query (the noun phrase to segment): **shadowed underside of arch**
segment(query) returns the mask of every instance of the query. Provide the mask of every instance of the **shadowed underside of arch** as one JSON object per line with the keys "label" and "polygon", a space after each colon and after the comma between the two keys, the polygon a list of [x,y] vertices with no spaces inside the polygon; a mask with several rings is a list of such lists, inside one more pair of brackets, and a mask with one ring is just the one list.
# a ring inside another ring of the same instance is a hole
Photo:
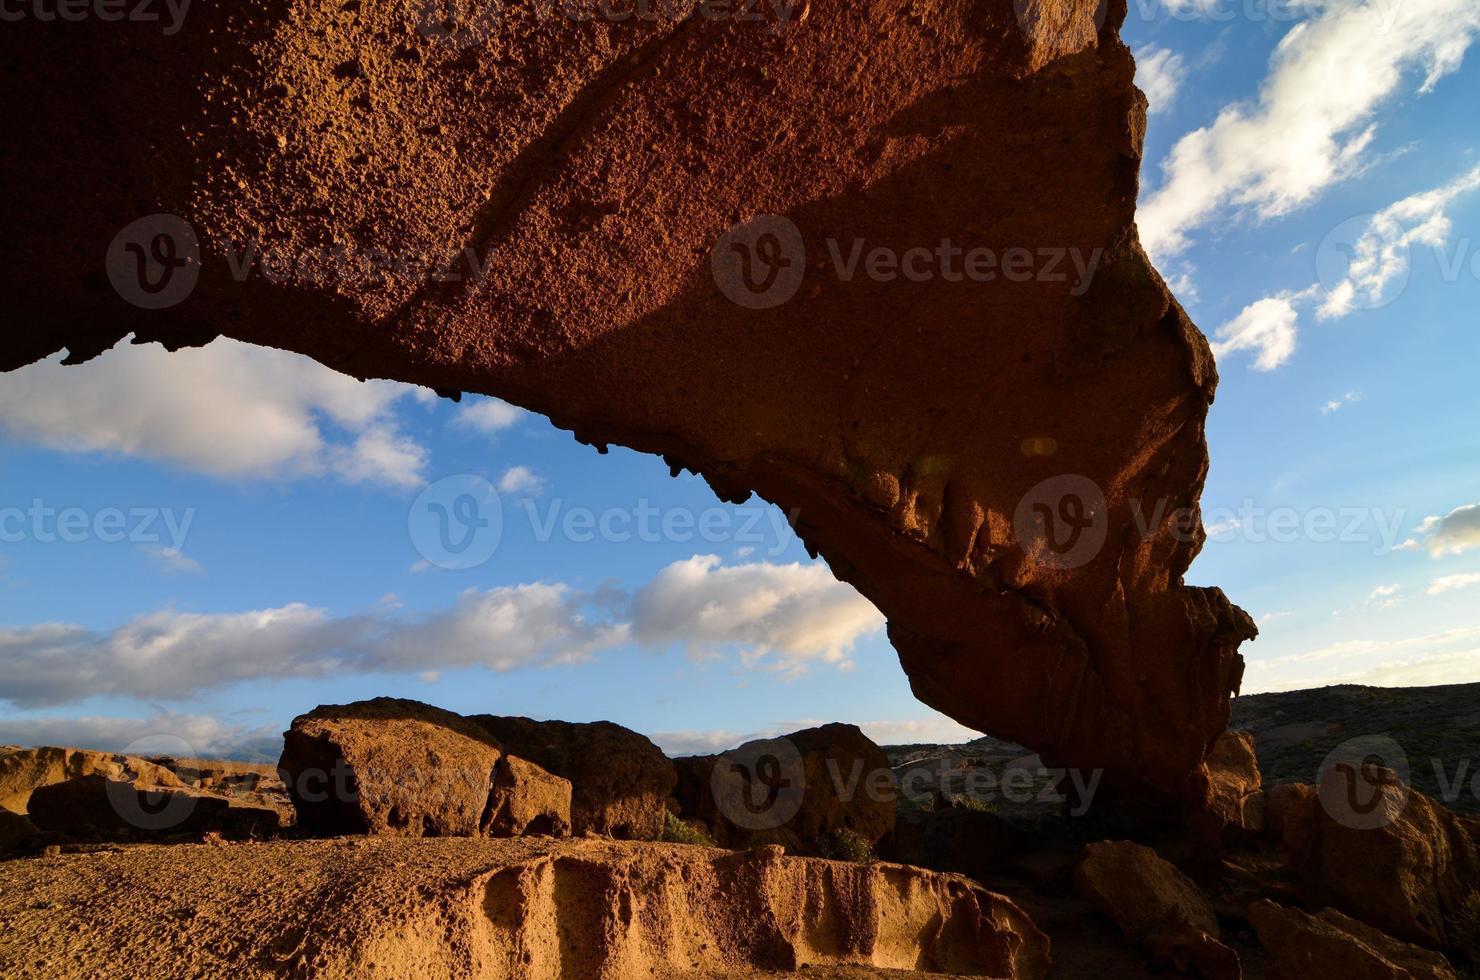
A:
{"label": "shadowed underside of arch", "polygon": [[[1104,10],[1085,0],[885,0],[704,8],[688,18],[576,16],[594,3],[464,5],[491,15],[452,26],[412,1],[196,0],[177,34],[139,22],[19,23],[4,31],[3,214],[3,276],[12,316],[0,363],[10,369],[65,348],[80,361],[129,336],[178,348],[223,335],[303,353],[345,373],[497,395],[546,415],[587,443],[630,445],[699,472],[728,500],[754,492],[798,515],[798,533],[889,617],[889,634],[919,698],[967,725],[1027,744],[1055,763],[1104,768],[1113,783],[1196,804],[1207,791],[1202,759],[1226,724],[1252,622],[1217,590],[1186,587],[1181,578],[1203,541],[1197,505],[1208,461],[1203,426],[1217,380],[1209,348],[1142,253],[1133,222],[1146,107],[1118,32],[1125,0]],[[151,257],[185,256],[174,296],[130,288],[119,271]],[[119,231],[158,212],[179,216],[199,243],[148,236],[130,253]],[[401,265],[376,278],[357,270],[390,257]]]}

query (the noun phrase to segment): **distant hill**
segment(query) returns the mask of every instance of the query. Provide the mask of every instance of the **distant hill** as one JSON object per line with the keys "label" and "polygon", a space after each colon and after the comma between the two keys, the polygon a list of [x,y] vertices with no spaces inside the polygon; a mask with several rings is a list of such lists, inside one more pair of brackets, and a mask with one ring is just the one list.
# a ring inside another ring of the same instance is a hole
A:
{"label": "distant hill", "polygon": [[1347,685],[1301,691],[1245,696],[1234,700],[1232,728],[1254,732],[1261,771],[1266,783],[1314,782],[1324,757],[1344,742],[1364,736],[1381,736],[1396,741],[1406,759],[1412,786],[1462,812],[1480,812],[1480,690],[1480,683],[1419,688],[1382,688]]}

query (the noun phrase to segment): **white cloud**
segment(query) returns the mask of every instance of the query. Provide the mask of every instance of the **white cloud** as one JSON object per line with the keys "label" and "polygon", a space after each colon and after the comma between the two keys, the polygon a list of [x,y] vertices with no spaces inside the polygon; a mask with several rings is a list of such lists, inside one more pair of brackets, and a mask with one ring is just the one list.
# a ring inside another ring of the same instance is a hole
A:
{"label": "white cloud", "polygon": [[[114,453],[164,461],[216,476],[231,478],[275,478],[332,474],[346,481],[409,486],[419,485],[426,451],[396,430],[394,404],[415,389],[390,382],[360,382],[299,355],[222,339],[203,347],[168,352],[156,344],[124,344],[82,365],[62,367],[61,354],[10,373],[0,388],[0,425],[13,437],[62,451]],[[350,437],[331,431],[328,422]]]}
{"label": "white cloud", "polygon": [[1402,591],[1402,585],[1394,583],[1379,586],[1373,589],[1368,597],[1368,604],[1377,606],[1379,608],[1391,608],[1399,604],[1402,600],[1399,595]]}
{"label": "white cloud", "polygon": [[1320,407],[1321,414],[1326,415],[1332,414],[1350,404],[1360,401],[1362,396],[1359,392],[1348,392],[1340,398],[1329,400]]}
{"label": "white cloud", "polygon": [[27,746],[54,746],[136,754],[164,753],[178,756],[277,762],[282,750],[282,730],[280,725],[243,726],[229,724],[210,716],[157,712],[146,718],[99,717],[0,718],[0,743]]}
{"label": "white cloud", "polygon": [[480,667],[500,671],[578,663],[633,641],[663,647],[678,645],[694,655],[736,650],[742,666],[796,673],[815,661],[846,668],[853,642],[883,625],[883,617],[850,587],[835,581],[824,566],[753,564],[724,567],[713,555],[672,563],[635,595],[607,585],[585,592],[554,582],[465,591],[445,610],[409,612],[390,595],[366,613],[339,616],[301,603],[238,613],[190,613],[167,610],[144,614],[106,633],[60,622],[0,629],[0,699],[22,708],[40,708],[107,696],[173,700],[247,680],[321,677],[349,673],[420,673]]}
{"label": "white cloud", "polygon": [[157,545],[141,546],[141,550],[160,565],[161,569],[168,574],[184,574],[201,575],[205,574],[204,566],[175,547],[168,547]]}
{"label": "white cloud", "polygon": [[1427,591],[1427,595],[1436,595],[1480,585],[1480,573],[1465,573],[1440,577],[1432,582]]}
{"label": "white cloud", "polygon": [[544,489],[544,480],[527,467],[520,465],[509,468],[500,479],[497,488],[501,493],[516,495],[538,496]]}
{"label": "white cloud", "polygon": [[1234,319],[1218,328],[1211,346],[1214,353],[1220,359],[1234,352],[1244,350],[1258,351],[1253,367],[1262,371],[1273,370],[1287,361],[1295,352],[1298,314],[1291,297],[1278,296],[1262,299],[1248,306]]}
{"label": "white cloud", "polygon": [[1394,550],[1417,550],[1422,547],[1434,558],[1460,554],[1480,546],[1480,504],[1470,504],[1458,507],[1443,517],[1429,516],[1415,529],[1415,536],[1396,546]]}
{"label": "white cloud", "polygon": [[1138,219],[1144,245],[1155,261],[1164,262],[1190,246],[1192,233],[1227,209],[1268,218],[1287,214],[1315,198],[1323,189],[1359,171],[1376,132],[1371,120],[1379,108],[1399,92],[1407,75],[1423,73],[1418,90],[1424,93],[1457,67],[1480,29],[1480,7],[1471,0],[1370,0],[1329,6],[1319,18],[1296,24],[1278,44],[1255,104],[1225,106],[1213,123],[1181,138],[1163,165],[1164,181],[1141,206]]}
{"label": "white cloud", "polygon": [[470,396],[471,400],[460,405],[454,417],[454,425],[488,434],[493,434],[511,427],[520,421],[526,413],[521,409],[496,398],[477,396]]}
{"label": "white cloud", "polygon": [[1168,49],[1149,44],[1135,51],[1136,67],[1136,83],[1146,95],[1149,105],[1148,112],[1155,115],[1172,109],[1178,92],[1188,73],[1186,62],[1182,56]]}
{"label": "white cloud", "polygon": [[1385,639],[1343,640],[1300,653],[1273,658],[1249,658],[1245,693],[1304,689],[1342,683],[1358,683],[1385,686],[1419,686],[1480,680],[1480,628],[1464,627],[1433,634]]}
{"label": "white cloud", "polygon": [[668,566],[633,598],[634,639],[651,646],[681,645],[692,657],[703,658],[731,646],[740,648],[742,663],[796,675],[817,661],[845,669],[850,666],[849,652],[856,640],[883,627],[884,617],[851,587],[837,581],[825,565],[755,563],[724,567],[716,555],[700,555]]}
{"label": "white cloud", "polygon": [[1391,205],[1372,217],[1364,230],[1351,245],[1346,277],[1330,289],[1317,315],[1322,320],[1344,317],[1360,306],[1377,306],[1389,300],[1387,293],[1390,285],[1408,274],[1411,249],[1416,245],[1425,245],[1438,250],[1445,245],[1452,227],[1445,210],[1459,196],[1480,187],[1480,165],[1446,186],[1410,196]]}

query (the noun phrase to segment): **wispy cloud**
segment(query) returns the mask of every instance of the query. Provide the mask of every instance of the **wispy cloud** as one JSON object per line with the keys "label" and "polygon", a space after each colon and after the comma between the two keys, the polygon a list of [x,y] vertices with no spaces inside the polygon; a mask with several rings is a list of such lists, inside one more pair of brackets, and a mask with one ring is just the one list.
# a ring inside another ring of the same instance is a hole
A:
{"label": "wispy cloud", "polygon": [[1414,535],[1395,547],[1395,550],[1426,550],[1434,559],[1455,555],[1480,547],[1480,504],[1468,504],[1456,508],[1443,517],[1437,515],[1426,517],[1415,530]]}
{"label": "wispy cloud", "polygon": [[1146,95],[1149,107],[1147,111],[1153,115],[1170,111],[1188,74],[1188,68],[1184,57],[1168,49],[1149,43],[1135,52],[1136,66],[1136,83]]}

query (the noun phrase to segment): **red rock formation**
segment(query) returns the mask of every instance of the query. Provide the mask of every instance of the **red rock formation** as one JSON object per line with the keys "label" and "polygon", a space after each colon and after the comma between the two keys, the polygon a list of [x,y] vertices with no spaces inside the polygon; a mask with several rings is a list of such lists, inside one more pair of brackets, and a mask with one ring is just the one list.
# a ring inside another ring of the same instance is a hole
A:
{"label": "red rock formation", "polygon": [[[889,634],[919,698],[967,725],[1026,744],[1059,764],[1106,768],[1113,782],[1202,802],[1208,793],[1202,759],[1226,724],[1252,622],[1217,590],[1186,587],[1181,577],[1203,542],[1197,504],[1207,464],[1203,425],[1217,379],[1209,349],[1140,250],[1133,221],[1145,115],[1129,52],[1116,36],[1126,0],[982,0],[953,4],[809,0],[757,23],[697,16],[681,24],[539,17],[539,5],[504,5],[485,33],[453,35],[417,20],[422,4],[199,3],[176,35],[138,23],[14,23],[4,33],[0,222],[29,232],[0,244],[0,271],[11,317],[0,369],[67,348],[77,361],[129,334],[180,346],[222,334],[305,353],[346,373],[498,395],[544,414],[590,443],[623,443],[701,472],[726,499],[754,493],[794,511],[802,537],[889,617]],[[457,262],[458,282],[402,269],[376,282],[325,256],[333,250]],[[158,294],[142,290],[135,248],[188,257],[199,242],[199,264],[180,266]],[[189,222],[166,246],[132,222],[160,211]],[[271,261],[239,277],[231,267],[253,243]],[[905,260],[902,273],[869,258],[878,246]],[[986,248],[970,276],[962,250]],[[469,249],[486,275],[468,276]]]}
{"label": "red rock formation", "polygon": [[1344,980],[1455,980],[1456,974],[1443,955],[1400,941],[1329,908],[1313,915],[1263,899],[1250,905],[1249,919],[1271,958],[1269,976],[1274,980],[1306,980],[1313,977],[1338,977]]}

